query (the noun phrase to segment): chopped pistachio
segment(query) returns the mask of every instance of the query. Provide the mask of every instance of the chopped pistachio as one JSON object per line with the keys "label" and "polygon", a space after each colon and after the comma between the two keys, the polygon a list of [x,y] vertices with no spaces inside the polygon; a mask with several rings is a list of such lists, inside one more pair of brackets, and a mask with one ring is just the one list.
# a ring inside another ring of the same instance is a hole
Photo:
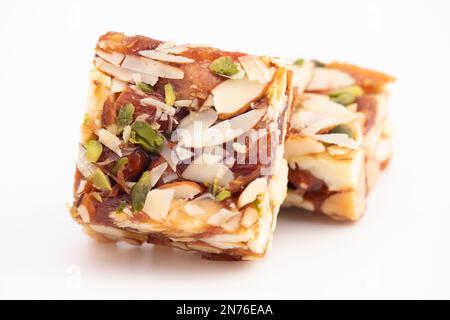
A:
{"label": "chopped pistachio", "polygon": [[215,196],[219,191],[218,178],[214,178],[213,182],[212,183],[209,187],[210,187],[210,193],[214,195]]}
{"label": "chopped pistachio", "polygon": [[352,139],[354,137],[354,133],[353,132],[347,125],[341,124],[342,125],[338,125],[330,131],[328,132],[331,134],[345,134],[350,138]]}
{"label": "chopped pistachio", "polygon": [[120,131],[125,127],[128,125],[130,125],[133,120],[133,114],[135,110],[135,108],[133,104],[129,103],[127,103],[120,108],[117,119],[117,126]]}
{"label": "chopped pistachio", "polygon": [[126,203],[125,201],[121,201],[117,209],[116,208],[116,212],[120,212],[119,213],[123,211],[126,207]]}
{"label": "chopped pistachio", "polygon": [[223,56],[219,58],[218,58],[212,62],[209,66],[209,69],[213,72],[217,74],[227,76],[231,76],[236,74],[239,73],[240,69],[241,69],[239,64],[235,62],[234,62],[232,58],[228,56]]}
{"label": "chopped pistachio", "polygon": [[136,121],[132,126],[132,131],[130,135],[129,141],[132,143],[141,145],[146,152],[150,153],[154,153],[158,151],[164,142],[163,137],[146,122],[142,121]]}
{"label": "chopped pistachio", "polygon": [[312,60],[316,67],[322,68],[327,66],[326,65],[326,64],[320,61],[316,60]]}
{"label": "chopped pistachio", "polygon": [[224,190],[222,190],[215,196],[215,200],[220,202],[230,197],[231,196],[231,192],[228,190],[222,189]]}
{"label": "chopped pistachio", "polygon": [[355,102],[356,98],[359,97],[364,94],[364,93],[361,87],[357,86],[349,86],[351,87],[347,87],[334,90],[329,93],[329,96],[331,100],[342,105],[347,106]]}
{"label": "chopped pistachio", "polygon": [[262,215],[262,210],[263,210],[262,206],[264,194],[261,194],[257,196],[254,202],[254,204],[256,208],[258,215],[260,218]]}
{"label": "chopped pistachio", "polygon": [[154,90],[152,86],[146,83],[142,82],[137,82],[136,86],[137,88],[145,93],[150,93],[154,92]]}
{"label": "chopped pistachio", "polygon": [[92,163],[96,163],[100,157],[103,151],[103,147],[101,143],[97,140],[89,140],[86,144],[86,159]]}
{"label": "chopped pistachio", "polygon": [[135,184],[131,190],[131,194],[132,206],[133,210],[138,211],[142,210],[148,193],[150,191],[151,185],[151,175],[150,171],[145,171],[140,178],[136,184]]}
{"label": "chopped pistachio", "polygon": [[219,186],[217,177],[215,178],[211,184],[205,184],[209,189],[209,193],[210,193],[214,196],[216,201],[220,202],[230,197],[231,196],[231,192],[228,190]]}
{"label": "chopped pistachio", "polygon": [[292,63],[295,65],[299,66],[303,66],[305,62],[305,59],[304,58],[300,58],[296,60]]}
{"label": "chopped pistachio", "polygon": [[109,179],[103,172],[101,169],[97,168],[94,172],[90,177],[90,181],[94,184],[95,187],[103,191],[110,191],[112,190],[111,185]]}
{"label": "chopped pistachio", "polygon": [[165,94],[165,104],[169,106],[173,106],[176,100],[176,97],[175,92],[172,85],[169,83],[164,86]]}
{"label": "chopped pistachio", "polygon": [[117,175],[118,171],[128,164],[128,159],[127,157],[123,157],[123,158],[118,159],[115,164],[113,168],[112,169],[112,173],[115,175]]}
{"label": "chopped pistachio", "polygon": [[344,106],[350,105],[351,104],[355,101],[356,97],[352,94],[349,92],[342,92],[344,93],[330,97],[332,101],[333,101]]}

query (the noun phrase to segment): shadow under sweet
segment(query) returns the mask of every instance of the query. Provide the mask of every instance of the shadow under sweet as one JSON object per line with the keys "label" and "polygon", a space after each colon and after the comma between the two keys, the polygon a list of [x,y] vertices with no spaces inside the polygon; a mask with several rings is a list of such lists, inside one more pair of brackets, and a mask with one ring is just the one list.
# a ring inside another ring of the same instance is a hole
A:
{"label": "shadow under sweet", "polygon": [[[140,247],[137,247],[122,243],[116,244],[110,244],[100,243],[94,240],[89,239],[85,243],[83,250],[80,254],[81,264],[85,263],[97,270],[105,270],[105,272],[115,272],[119,270],[128,270],[131,272],[141,272],[145,270],[149,272],[158,272],[179,274],[183,272],[189,272],[189,276],[222,276],[225,272],[228,274],[238,272],[248,271],[255,268],[259,268],[260,264],[252,262],[241,262],[211,261],[202,259],[198,253],[192,252],[187,252],[174,248],[146,244]],[[287,228],[299,228],[299,232],[311,225],[321,225],[326,228],[334,228],[339,225],[343,227],[351,225],[351,223],[335,221],[323,216],[299,211],[298,209],[288,208],[281,211],[278,218],[278,234]],[[291,240],[297,242],[295,238]],[[280,239],[282,242],[286,239]]]}

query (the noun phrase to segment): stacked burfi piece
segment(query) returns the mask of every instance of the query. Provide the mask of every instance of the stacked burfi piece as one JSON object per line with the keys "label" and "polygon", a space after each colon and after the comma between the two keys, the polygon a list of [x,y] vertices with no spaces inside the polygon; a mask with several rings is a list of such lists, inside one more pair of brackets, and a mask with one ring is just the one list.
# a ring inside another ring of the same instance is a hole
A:
{"label": "stacked burfi piece", "polygon": [[391,156],[391,132],[388,121],[387,108],[388,93],[386,86],[395,79],[387,75],[348,64],[334,63],[326,65],[320,62],[300,60],[288,67],[294,71],[293,84],[297,90],[286,145],[286,158],[290,166],[289,177],[289,191],[285,205],[298,207],[311,211],[325,214],[333,218],[347,220],[357,220],[364,212],[366,205],[366,195],[373,187],[381,170],[387,166]]}

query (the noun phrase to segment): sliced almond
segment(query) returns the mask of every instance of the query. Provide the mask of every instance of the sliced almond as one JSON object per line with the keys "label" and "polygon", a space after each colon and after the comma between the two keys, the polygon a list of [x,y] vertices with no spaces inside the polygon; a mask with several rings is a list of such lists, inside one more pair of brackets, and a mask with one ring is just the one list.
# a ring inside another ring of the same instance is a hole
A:
{"label": "sliced almond", "polygon": [[77,208],[78,214],[79,214],[81,218],[84,223],[90,223],[90,216],[89,212],[86,207],[87,206],[81,205]]}
{"label": "sliced almond", "polygon": [[174,181],[178,179],[178,175],[174,172],[171,173],[163,177],[162,180],[165,183],[169,183]]}
{"label": "sliced almond", "polygon": [[151,50],[142,50],[144,51],[139,51],[139,54],[145,57],[150,58],[156,60],[169,62],[178,63],[191,63],[195,61],[192,59],[181,56],[178,56],[167,53],[161,51]]}
{"label": "sliced almond", "polygon": [[322,120],[328,118],[324,116],[304,108],[300,108],[298,109],[293,111],[292,115],[291,116],[290,123],[291,127],[299,131],[301,131],[309,126],[310,126]]}
{"label": "sliced almond", "polygon": [[185,212],[190,215],[194,217],[199,218],[203,216],[207,213],[204,208],[203,208],[196,203],[192,201],[190,202],[188,202],[184,207]]}
{"label": "sliced almond", "polygon": [[[100,58],[94,58],[94,65],[100,70],[108,74],[113,76],[119,80],[132,83],[135,77],[136,71],[129,70],[125,68],[116,66]],[[158,81],[158,77],[151,75],[146,74],[142,74],[141,77],[143,82],[153,85]]]}
{"label": "sliced almond", "polygon": [[289,70],[293,71],[292,86],[292,87],[296,88],[297,92],[301,94],[302,93],[303,93],[311,80],[311,78],[313,74],[314,67],[314,63],[311,61],[305,61],[305,62],[302,66],[292,65],[293,64],[286,66]]}
{"label": "sliced almond", "polygon": [[188,116],[182,119],[178,126],[178,128],[184,129],[188,129],[188,130],[193,127],[196,123],[200,124],[201,123],[203,128],[208,128],[213,124],[215,123],[218,117],[218,115],[216,111],[212,109],[209,109],[204,111],[198,112],[191,111]]}
{"label": "sliced almond", "polygon": [[212,247],[218,248],[222,250],[229,250],[234,249],[241,248],[245,245],[237,243],[228,243],[224,242],[212,241],[204,239],[202,239],[202,241],[209,245],[214,246]]}
{"label": "sliced almond", "polygon": [[123,140],[125,143],[128,142],[129,139],[131,134],[131,130],[132,130],[130,125],[126,126],[125,127],[123,130],[123,133],[122,134]]}
{"label": "sliced almond", "polygon": [[165,42],[160,43],[156,49],[154,49],[160,51],[162,50],[173,47],[177,44],[173,41],[170,40]]}
{"label": "sliced almond", "polygon": [[190,116],[186,117],[186,123],[184,120],[179,124],[182,126],[177,128],[177,137],[183,146],[196,148],[216,146],[232,140],[251,130],[262,118],[266,113],[266,109],[254,109],[231,119],[220,122],[209,128],[207,128],[214,119],[216,115],[209,110],[200,113],[202,118],[194,120],[196,118]]}
{"label": "sliced almond", "polygon": [[157,50],[159,51],[172,54],[179,54],[184,52],[188,50],[189,49],[189,45],[187,44],[181,44],[183,45],[178,45],[161,49]]}
{"label": "sliced almond", "polygon": [[148,58],[131,56],[127,55],[122,63],[122,67],[131,70],[141,73],[149,74],[149,75],[171,79],[184,79],[184,72],[180,69]]}
{"label": "sliced almond", "polygon": [[334,119],[323,119],[319,121],[301,131],[302,134],[306,136],[313,136],[320,132],[321,131],[335,126],[336,125],[340,122]]}
{"label": "sliced almond", "polygon": [[313,72],[311,81],[308,85],[307,90],[310,91],[317,91],[332,90],[344,87],[354,85],[355,81],[351,76],[346,73],[339,70],[327,68],[320,68],[316,67]]}
{"label": "sliced almond", "polygon": [[344,156],[348,155],[351,151],[351,149],[345,147],[341,147],[336,145],[332,145],[327,147],[327,152],[332,156]]}
{"label": "sliced almond", "polygon": [[117,52],[108,53],[108,52],[98,49],[95,50],[96,54],[106,61],[107,61],[117,66],[120,66],[125,57],[125,55]]}
{"label": "sliced almond", "polygon": [[[324,101],[315,105],[311,104],[311,109],[314,109],[316,111],[312,111],[306,108],[301,108],[294,112],[291,118],[291,126],[296,129],[300,131],[303,135],[308,136],[312,136],[320,132],[325,129],[328,129],[334,127],[339,124],[346,124],[358,117],[360,117],[356,114],[352,113],[348,113],[344,114],[340,113],[341,109],[335,110],[320,110],[321,105],[330,102],[327,100],[322,100]],[[328,111],[330,115],[323,114],[317,112],[325,112]],[[307,107],[310,107],[309,103]]]}
{"label": "sliced almond", "polygon": [[238,207],[241,208],[250,203],[251,203],[256,200],[257,196],[265,192],[267,188],[267,179],[265,178],[258,178],[250,183],[244,190],[241,194],[238,200]]}
{"label": "sliced almond", "polygon": [[206,131],[211,125],[215,123],[218,117],[217,112],[212,109],[208,109],[201,112],[197,112],[191,111],[188,116],[184,117],[179,124],[175,132],[177,138],[183,145],[187,146],[200,147],[203,145],[202,141]]}
{"label": "sliced almond", "polygon": [[248,207],[244,212],[241,222],[241,225],[246,228],[250,228],[251,227],[257,222],[258,218],[258,213],[256,209],[252,207]]}
{"label": "sliced almond", "polygon": [[227,209],[223,208],[222,208],[208,219],[207,223],[211,225],[216,226],[222,227],[226,230],[231,232],[237,230],[239,226],[239,219],[241,214],[237,211],[231,211]]}
{"label": "sliced almond", "polygon": [[[271,238],[272,216],[268,215],[263,219],[259,219],[258,230],[258,236],[254,239],[248,242],[248,248],[253,252],[257,254],[263,254],[267,249],[270,243]],[[270,209],[265,209],[268,214]]]}
{"label": "sliced almond", "polygon": [[110,239],[117,240],[126,237],[127,233],[124,231],[120,229],[108,226],[92,224],[90,224],[89,227],[90,228],[96,232]]}
{"label": "sliced almond", "polygon": [[185,170],[182,175],[183,178],[189,180],[202,183],[209,183],[213,182],[216,177],[217,181],[220,186],[225,186],[234,179],[234,174],[229,168],[222,164],[199,164],[193,163],[188,166]]}
{"label": "sliced almond", "polygon": [[231,79],[224,81],[212,90],[214,102],[214,106],[219,115],[219,119],[226,119],[232,117],[237,114],[244,112],[250,108],[250,104],[264,95],[267,84],[256,81],[252,81],[247,78],[244,78],[239,80]]}
{"label": "sliced almond", "polygon": [[152,106],[154,106],[161,109],[164,113],[166,113],[171,116],[175,115],[176,109],[168,105],[161,101],[151,97],[148,97],[140,100],[141,104]]}
{"label": "sliced almond", "polygon": [[178,181],[172,183],[166,184],[159,187],[158,189],[170,189],[174,191],[174,198],[179,199],[191,199],[202,192],[205,189],[198,184],[194,182],[188,181]]}
{"label": "sliced almond", "polygon": [[161,189],[155,189],[150,191],[147,195],[143,210],[143,211],[153,219],[160,221],[164,220],[166,218],[169,211],[171,207],[172,200],[174,196],[174,190],[168,189],[165,190]]}
{"label": "sliced almond", "polygon": [[119,138],[108,131],[104,129],[100,129],[98,132],[99,140],[101,143],[110,149],[114,152],[120,157],[122,157],[122,153],[120,147],[121,141]]}
{"label": "sliced almond", "polygon": [[310,95],[303,95],[301,103],[303,107],[318,114],[326,116],[330,118],[336,119],[340,119],[343,121],[350,121],[359,117],[359,115],[354,113],[343,106],[330,100],[326,96]]}
{"label": "sliced almond", "polygon": [[120,79],[113,78],[112,81],[111,89],[111,93],[122,92],[126,87],[127,83],[124,81],[118,80]]}
{"label": "sliced almond", "polygon": [[203,240],[218,242],[233,243],[242,242],[246,242],[250,240],[252,236],[252,232],[245,232],[247,233],[237,234],[218,234],[205,238],[200,239]]}
{"label": "sliced almond", "polygon": [[158,182],[163,174],[166,170],[168,166],[169,165],[165,162],[151,169],[150,173],[151,187],[154,187]]}
{"label": "sliced almond", "polygon": [[174,149],[177,155],[181,162],[182,161],[186,160],[190,158],[195,154],[192,152],[188,149],[184,148],[179,145],[177,145]]}
{"label": "sliced almond", "polygon": [[249,80],[254,81],[258,81],[261,83],[266,83],[270,81],[272,77],[272,74],[270,70],[264,63],[260,58],[252,55],[240,56],[239,60]]}
{"label": "sliced almond", "polygon": [[325,148],[322,143],[316,141],[311,138],[297,135],[287,137],[285,144],[285,158],[289,160],[304,155],[317,153],[324,152]]}
{"label": "sliced almond", "polygon": [[79,147],[77,156],[76,165],[77,168],[85,178],[88,178],[96,171],[97,167],[87,160],[86,155],[86,151],[85,147],[80,144]]}
{"label": "sliced almond", "polygon": [[173,171],[176,172],[177,166],[180,161],[180,160],[175,150],[172,150],[169,143],[166,141],[163,145],[160,150],[160,154],[166,161]]}
{"label": "sliced almond", "polygon": [[286,160],[281,157],[280,164],[279,163],[277,172],[273,176],[269,183],[268,190],[269,190],[270,202],[273,207],[277,207],[281,206],[285,199],[287,194],[288,176],[289,168]]}
{"label": "sliced almond", "polygon": [[353,139],[349,138],[347,134],[336,133],[334,134],[322,134],[314,135],[313,138],[317,140],[322,142],[334,144],[342,147],[346,147],[352,149],[357,149],[361,144],[357,141]]}
{"label": "sliced almond", "polygon": [[255,109],[230,119],[220,122],[206,130],[203,138],[202,145],[204,147],[218,145],[225,143],[234,139],[251,130],[263,117],[266,113],[268,109]]}

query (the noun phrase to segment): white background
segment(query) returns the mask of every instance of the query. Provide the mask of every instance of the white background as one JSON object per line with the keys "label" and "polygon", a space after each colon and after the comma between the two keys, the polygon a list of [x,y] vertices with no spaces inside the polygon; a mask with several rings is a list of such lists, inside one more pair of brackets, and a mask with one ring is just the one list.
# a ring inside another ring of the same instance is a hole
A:
{"label": "white background", "polygon": [[[450,47],[450,1],[345,1],[178,1],[27,1],[0,1],[0,125],[1,131],[0,168],[0,298],[193,298],[450,298],[450,187],[449,151],[450,109],[449,97]],[[398,82],[392,88],[391,115],[396,128],[395,158],[369,199],[369,208],[362,220],[355,224],[337,223],[321,217],[298,215],[295,211],[281,212],[272,251],[265,260],[254,263],[231,263],[202,261],[198,256],[165,248],[147,246],[140,248],[99,244],[87,238],[69,216],[64,203],[70,199],[75,155],[94,47],[98,36],[109,30],[143,34],[159,39],[211,44],[225,49],[292,57],[302,56],[326,60],[343,60],[386,71],[398,77]]]}

